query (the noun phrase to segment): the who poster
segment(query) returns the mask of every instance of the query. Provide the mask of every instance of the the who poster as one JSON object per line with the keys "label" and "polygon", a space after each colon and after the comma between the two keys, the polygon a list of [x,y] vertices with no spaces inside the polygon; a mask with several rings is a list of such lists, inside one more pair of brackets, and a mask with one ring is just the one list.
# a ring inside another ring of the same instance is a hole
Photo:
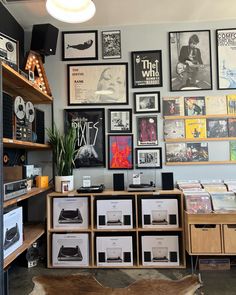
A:
{"label": "the who poster", "polygon": [[154,50],[152,51],[138,51],[132,52],[132,83],[133,88],[144,87],[161,87],[163,82],[162,75],[162,57],[161,50]]}
{"label": "the who poster", "polygon": [[216,32],[217,46],[217,57],[218,65],[217,63],[218,77],[218,89],[236,89],[236,29],[224,29],[222,30],[217,30]]}
{"label": "the who poster", "polygon": [[77,133],[77,147],[78,151],[75,162],[75,168],[86,167],[105,167],[105,136],[104,132],[105,128],[104,108],[98,108],[96,109],[65,109],[65,133],[67,127],[71,125],[76,129]]}

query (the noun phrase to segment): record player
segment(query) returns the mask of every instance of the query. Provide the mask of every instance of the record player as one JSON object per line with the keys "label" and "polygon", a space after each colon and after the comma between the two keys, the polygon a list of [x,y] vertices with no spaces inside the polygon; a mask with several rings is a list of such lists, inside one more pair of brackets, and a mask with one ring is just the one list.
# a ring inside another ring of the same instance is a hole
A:
{"label": "record player", "polygon": [[166,225],[164,224],[168,224],[167,217],[167,210],[152,210],[151,212],[151,216],[152,220],[151,221],[153,225],[161,224]]}
{"label": "record player", "polygon": [[153,262],[167,262],[169,261],[168,256],[168,248],[166,247],[153,247],[152,250],[153,259],[152,257]]}
{"label": "record player", "polygon": [[122,257],[121,259],[122,253],[122,248],[107,248],[106,252],[107,256],[107,262],[122,262]]}
{"label": "record player", "polygon": [[17,222],[16,225],[13,227],[9,229],[7,228],[6,230],[4,243],[3,247],[5,251],[6,250],[19,240],[20,238],[19,228]]}
{"label": "record player", "polygon": [[107,225],[122,225],[122,211],[107,211]]}
{"label": "record player", "polygon": [[151,180],[149,184],[147,183],[134,184],[130,184],[128,188],[128,191],[155,191],[156,189],[155,185]]}
{"label": "record player", "polygon": [[58,222],[60,224],[62,224],[67,223],[65,224],[72,223],[83,223],[83,219],[80,211],[78,207],[77,209],[73,210],[68,210],[62,209],[59,215]]}
{"label": "record player", "polygon": [[60,248],[58,255],[58,261],[82,261],[83,259],[83,257],[80,249],[79,246],[71,247],[66,247],[62,245]]}

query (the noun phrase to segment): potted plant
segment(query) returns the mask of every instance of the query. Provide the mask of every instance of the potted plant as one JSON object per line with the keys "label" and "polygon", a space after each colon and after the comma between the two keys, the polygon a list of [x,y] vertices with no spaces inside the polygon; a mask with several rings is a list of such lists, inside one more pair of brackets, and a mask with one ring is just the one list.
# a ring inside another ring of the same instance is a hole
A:
{"label": "potted plant", "polygon": [[49,142],[52,146],[53,156],[55,168],[55,191],[58,192],[70,191],[74,189],[73,169],[75,165],[75,160],[77,152],[76,145],[76,129],[71,126],[70,125],[68,129],[65,134],[61,134],[57,127],[56,128],[55,123],[53,128],[48,128],[47,133],[49,138]]}

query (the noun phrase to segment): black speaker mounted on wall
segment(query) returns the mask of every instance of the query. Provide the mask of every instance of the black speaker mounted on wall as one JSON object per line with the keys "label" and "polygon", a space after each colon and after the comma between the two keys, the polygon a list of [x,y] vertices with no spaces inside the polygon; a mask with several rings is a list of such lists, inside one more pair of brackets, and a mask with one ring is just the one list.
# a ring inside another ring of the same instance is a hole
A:
{"label": "black speaker mounted on wall", "polygon": [[55,55],[56,53],[57,41],[59,29],[50,24],[36,24],[38,25],[33,25],[31,44],[31,45],[30,49],[39,53],[44,56]]}
{"label": "black speaker mounted on wall", "polygon": [[123,191],[124,189],[124,174],[122,173],[118,173],[116,174],[117,173],[113,174],[113,187],[114,191]]}

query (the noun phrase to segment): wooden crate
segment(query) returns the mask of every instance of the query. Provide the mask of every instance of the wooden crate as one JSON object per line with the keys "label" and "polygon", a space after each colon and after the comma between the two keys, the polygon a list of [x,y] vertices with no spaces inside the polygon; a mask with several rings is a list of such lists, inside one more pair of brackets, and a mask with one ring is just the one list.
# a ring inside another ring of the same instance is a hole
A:
{"label": "wooden crate", "polygon": [[223,227],[223,238],[224,252],[227,253],[236,253],[236,224],[232,225],[224,224]]}

